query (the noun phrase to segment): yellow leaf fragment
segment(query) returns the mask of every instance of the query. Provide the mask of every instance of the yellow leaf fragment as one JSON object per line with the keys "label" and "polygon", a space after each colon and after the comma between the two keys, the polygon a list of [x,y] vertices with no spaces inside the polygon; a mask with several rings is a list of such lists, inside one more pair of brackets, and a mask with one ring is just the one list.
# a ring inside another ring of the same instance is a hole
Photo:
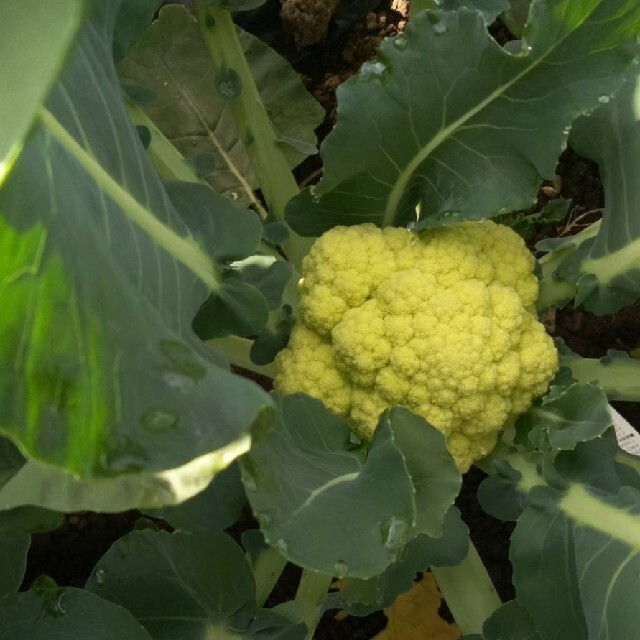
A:
{"label": "yellow leaf fragment", "polygon": [[388,626],[372,640],[459,640],[461,633],[455,624],[451,624],[442,619],[438,614],[441,600],[441,596],[434,579],[430,573],[426,573],[421,581],[414,584],[411,590],[397,598],[390,608],[385,610],[388,620]]}

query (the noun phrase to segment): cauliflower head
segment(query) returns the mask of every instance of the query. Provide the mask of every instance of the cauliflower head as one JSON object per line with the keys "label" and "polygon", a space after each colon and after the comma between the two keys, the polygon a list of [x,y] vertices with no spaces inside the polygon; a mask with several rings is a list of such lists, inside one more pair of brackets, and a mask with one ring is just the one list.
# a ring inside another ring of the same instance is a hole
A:
{"label": "cauliflower head", "polygon": [[449,449],[461,472],[491,451],[502,428],[528,408],[534,398],[544,393],[559,365],[555,346],[534,314],[539,285],[533,273],[535,260],[520,237],[509,228],[489,221],[460,223],[416,233],[400,228],[379,228],[371,224],[333,228],[317,240],[303,263],[298,319],[287,347],[277,355],[274,388],[285,394],[303,392],[323,401],[329,409],[349,419],[362,437],[371,438],[382,410],[400,404],[419,414],[446,436]]}

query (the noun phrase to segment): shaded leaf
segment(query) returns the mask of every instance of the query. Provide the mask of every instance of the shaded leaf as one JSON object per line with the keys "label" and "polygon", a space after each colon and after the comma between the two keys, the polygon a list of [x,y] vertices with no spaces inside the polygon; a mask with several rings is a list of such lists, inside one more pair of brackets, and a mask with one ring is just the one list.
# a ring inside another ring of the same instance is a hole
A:
{"label": "shaded leaf", "polygon": [[244,281],[241,275],[235,271],[227,271],[223,276],[221,287],[204,302],[195,316],[193,323],[193,328],[196,334],[203,340],[224,337],[229,335],[248,336],[258,334],[267,322],[268,314],[267,302],[258,289]]}
{"label": "shaded leaf", "polygon": [[163,4],[162,0],[122,0],[120,6],[117,16],[114,32],[113,45],[113,57],[116,62],[120,61],[136,43],[151,23],[154,15],[158,9]]}
{"label": "shaded leaf", "polygon": [[537,3],[535,17],[527,34],[526,55],[510,55],[488,35],[484,20],[476,12],[422,13],[410,21],[405,33],[381,43],[378,60],[364,64],[358,76],[338,87],[338,123],[321,148],[325,171],[321,182],[290,201],[286,217],[298,234],[319,235],[336,224],[406,225],[416,220],[416,205],[420,205],[418,227],[468,219],[480,219],[500,212],[528,208],[534,201],[541,178],[551,178],[573,118],[599,105],[598,98],[616,92],[636,51],[633,43],[640,23],[640,6],[633,0],[593,0],[577,5],[571,0],[543,0]]}
{"label": "shaded leaf", "polygon": [[212,256],[222,263],[246,258],[257,251],[262,233],[262,225],[259,217],[255,212],[235,204],[204,185],[195,183],[172,181],[164,184],[170,198],[177,211],[195,237],[205,246]]}
{"label": "shaded leaf", "polygon": [[22,582],[27,562],[27,555],[30,544],[30,537],[27,533],[11,534],[0,532],[0,597],[17,591]]}
{"label": "shaded leaf", "polygon": [[62,69],[66,58],[85,16],[85,2],[81,0],[60,0],[53,11],[49,5],[38,0],[24,0],[20,2],[0,2],[0,23],[2,30],[0,41],[0,84],[3,88],[0,107],[0,185],[4,181],[20,151],[24,140],[38,111]]}
{"label": "shaded leaf", "polygon": [[462,520],[456,507],[451,507],[445,520],[443,533],[439,539],[420,534],[406,545],[398,561],[387,568],[384,573],[366,580],[351,578],[343,580],[339,591],[329,596],[327,608],[338,608],[347,610],[352,615],[365,616],[392,604],[396,597],[410,590],[418,573],[428,570],[432,565],[440,567],[457,565],[468,555],[468,529]]}
{"label": "shaded leaf", "polygon": [[[164,134],[187,159],[206,152],[214,155],[217,169],[206,177],[209,182],[218,192],[244,202],[252,202],[252,191],[257,185],[245,146],[246,142],[239,139],[228,102],[216,86],[216,70],[194,19],[182,6],[170,5],[162,9],[159,18],[144,35],[129,57],[122,61],[119,70],[123,82],[145,85],[159,95],[158,99],[146,108],[147,113]],[[315,129],[325,116],[323,110],[307,92],[299,77],[283,58],[250,34],[239,31],[240,40],[264,104],[277,132],[283,137],[315,146]],[[308,154],[309,148],[301,153],[298,145],[286,145],[283,150],[293,168]]]}
{"label": "shaded leaf", "polygon": [[607,396],[600,387],[590,384],[573,384],[567,388],[549,393],[540,400],[525,414],[518,420],[518,439],[528,437],[537,449],[543,449],[546,444],[555,450],[573,450],[578,443],[598,437],[611,426],[611,416],[609,410]]}
{"label": "shaded leaf", "polygon": [[2,511],[0,511],[0,534],[13,533],[41,533],[54,530],[61,526],[64,520],[64,514],[49,510],[31,506],[24,506]]}
{"label": "shaded leaf", "polygon": [[240,477],[239,464],[234,463],[217,475],[207,488],[192,498],[178,505],[157,510],[148,510],[147,512],[166,521],[175,529],[195,533],[209,533],[223,530],[232,525],[239,517],[246,500]]}
{"label": "shaded leaf", "polygon": [[492,614],[490,618],[486,621],[483,627],[483,634],[482,638],[485,640],[502,640],[506,638],[510,640],[542,640],[535,629],[531,617],[524,607],[516,601],[512,601],[505,604]]}
{"label": "shaded leaf", "polygon": [[116,637],[131,640],[151,640],[151,637],[127,610],[112,604],[86,591],[72,588],[59,588],[53,587],[0,598],[0,640],[92,640],[112,640]]}
{"label": "shaded leaf", "polygon": [[261,638],[277,637],[283,628],[292,626],[290,622],[275,615],[269,618],[256,617],[255,588],[253,574],[242,550],[229,535],[220,533],[196,534],[156,532],[147,530],[134,532],[118,540],[97,564],[87,584],[87,589],[115,603],[127,608],[150,633],[155,640],[199,640],[203,638],[254,637],[253,630],[258,634],[274,628],[274,635],[257,635]]}
{"label": "shaded leaf", "polygon": [[638,63],[632,67],[626,84],[611,101],[606,94],[602,96],[602,106],[591,115],[577,120],[572,129],[571,143],[578,153],[598,163],[605,191],[605,207],[601,224],[594,235],[576,246],[560,264],[556,273],[564,280],[577,286],[576,303],[597,314],[608,314],[634,302],[640,294],[640,217],[636,213],[640,204],[640,187],[638,181],[637,157],[640,152],[640,112],[638,108],[639,68]]}

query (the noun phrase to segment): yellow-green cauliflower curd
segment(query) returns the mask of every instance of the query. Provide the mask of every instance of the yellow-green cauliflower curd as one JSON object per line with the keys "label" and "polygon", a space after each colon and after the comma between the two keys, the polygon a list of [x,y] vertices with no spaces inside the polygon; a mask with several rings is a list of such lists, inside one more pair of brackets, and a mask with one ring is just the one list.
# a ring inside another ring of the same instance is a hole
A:
{"label": "yellow-green cauliflower curd", "polygon": [[402,228],[379,228],[371,224],[333,228],[316,241],[303,264],[298,319],[287,347],[276,358],[275,388],[284,393],[304,392],[321,400],[333,411],[350,419],[361,436],[370,437],[384,408],[400,404],[419,414],[446,435],[450,450],[462,472],[491,450],[502,427],[529,407],[534,398],[544,393],[559,364],[556,349],[534,313],[539,284],[533,274],[534,260],[521,238],[507,227],[488,221],[459,223],[414,234]]}

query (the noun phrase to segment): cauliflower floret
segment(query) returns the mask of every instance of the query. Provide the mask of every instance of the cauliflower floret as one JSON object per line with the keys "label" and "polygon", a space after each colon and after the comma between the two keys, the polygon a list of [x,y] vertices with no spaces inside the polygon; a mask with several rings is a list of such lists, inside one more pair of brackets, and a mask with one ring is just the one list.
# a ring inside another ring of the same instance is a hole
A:
{"label": "cauliflower floret", "polygon": [[500,430],[528,408],[534,398],[545,391],[558,366],[558,356],[552,341],[534,315],[538,284],[533,272],[535,261],[519,236],[506,227],[485,221],[460,223],[415,234],[400,228],[380,229],[370,224],[332,229],[317,240],[303,264],[303,278],[300,285],[300,315],[288,345],[276,358],[275,388],[284,393],[303,392],[322,400],[331,410],[350,419],[358,433],[367,438],[373,434],[382,410],[400,404],[420,415],[445,434],[451,452],[461,472],[491,451]]}

